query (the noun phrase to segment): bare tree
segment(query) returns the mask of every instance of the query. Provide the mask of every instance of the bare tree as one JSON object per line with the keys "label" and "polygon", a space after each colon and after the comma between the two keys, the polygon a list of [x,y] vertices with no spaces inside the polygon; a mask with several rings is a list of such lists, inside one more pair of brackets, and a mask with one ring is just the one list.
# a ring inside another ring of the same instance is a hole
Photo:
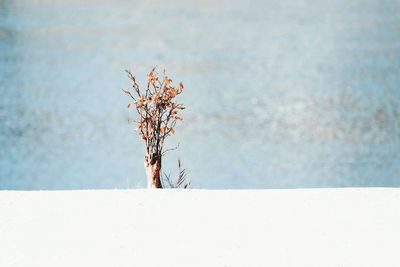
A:
{"label": "bare tree", "polygon": [[[181,82],[176,86],[172,86],[172,79],[165,75],[165,69],[163,72],[163,76],[160,78],[156,71],[156,66],[147,74],[148,80],[145,90],[141,90],[134,75],[130,71],[126,70],[128,76],[132,83],[132,87],[123,91],[130,96],[133,101],[128,104],[128,108],[135,108],[139,116],[138,120],[133,121],[137,126],[137,130],[141,138],[145,143],[145,152],[144,163],[147,179],[147,188],[163,188],[161,176],[161,166],[162,156],[170,149],[164,150],[165,139],[175,133],[174,128],[178,120],[183,120],[178,112],[186,108],[182,105],[175,102],[175,97],[183,92],[184,86]],[[180,174],[181,172],[181,165],[179,161]],[[168,176],[167,180],[172,187]],[[178,188],[182,183],[180,180]]]}

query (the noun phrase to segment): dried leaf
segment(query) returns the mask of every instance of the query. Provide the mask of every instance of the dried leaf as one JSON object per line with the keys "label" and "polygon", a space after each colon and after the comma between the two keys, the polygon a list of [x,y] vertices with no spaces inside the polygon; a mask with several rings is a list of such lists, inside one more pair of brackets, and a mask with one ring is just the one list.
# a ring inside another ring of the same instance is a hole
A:
{"label": "dried leaf", "polygon": [[167,87],[172,83],[172,79],[170,79],[170,78],[166,76],[165,79],[165,87]]}
{"label": "dried leaf", "polygon": [[174,118],[178,120],[181,120],[182,122],[183,118],[182,117],[178,115],[174,115]]}

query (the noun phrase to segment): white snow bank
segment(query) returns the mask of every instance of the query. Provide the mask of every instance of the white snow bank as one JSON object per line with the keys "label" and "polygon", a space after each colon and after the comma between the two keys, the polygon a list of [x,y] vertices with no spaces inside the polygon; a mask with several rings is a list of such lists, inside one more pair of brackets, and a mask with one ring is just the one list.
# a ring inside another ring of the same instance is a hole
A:
{"label": "white snow bank", "polygon": [[183,190],[147,191],[143,190],[43,191],[26,192],[18,191],[0,191],[0,266],[37,266],[44,267],[65,266],[106,267],[163,266],[308,266],[400,266],[400,189],[352,189],[251,190],[227,191]]}

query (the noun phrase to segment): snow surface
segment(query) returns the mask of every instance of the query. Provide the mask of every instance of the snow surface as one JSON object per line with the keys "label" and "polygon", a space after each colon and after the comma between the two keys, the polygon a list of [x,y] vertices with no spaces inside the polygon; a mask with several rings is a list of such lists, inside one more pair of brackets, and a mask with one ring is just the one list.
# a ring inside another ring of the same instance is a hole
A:
{"label": "snow surface", "polygon": [[45,191],[0,191],[0,267],[17,266],[91,266],[95,267],[108,266],[284,266],[400,266],[400,189],[352,189],[247,190],[164,190],[160,191],[134,190]]}

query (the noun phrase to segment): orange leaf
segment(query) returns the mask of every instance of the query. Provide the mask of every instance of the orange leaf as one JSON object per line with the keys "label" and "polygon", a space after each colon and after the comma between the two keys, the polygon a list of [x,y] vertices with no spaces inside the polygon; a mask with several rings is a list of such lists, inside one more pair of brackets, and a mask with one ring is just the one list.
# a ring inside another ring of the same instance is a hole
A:
{"label": "orange leaf", "polygon": [[166,76],[165,79],[165,87],[168,87],[172,81],[172,79],[170,79],[170,78]]}

